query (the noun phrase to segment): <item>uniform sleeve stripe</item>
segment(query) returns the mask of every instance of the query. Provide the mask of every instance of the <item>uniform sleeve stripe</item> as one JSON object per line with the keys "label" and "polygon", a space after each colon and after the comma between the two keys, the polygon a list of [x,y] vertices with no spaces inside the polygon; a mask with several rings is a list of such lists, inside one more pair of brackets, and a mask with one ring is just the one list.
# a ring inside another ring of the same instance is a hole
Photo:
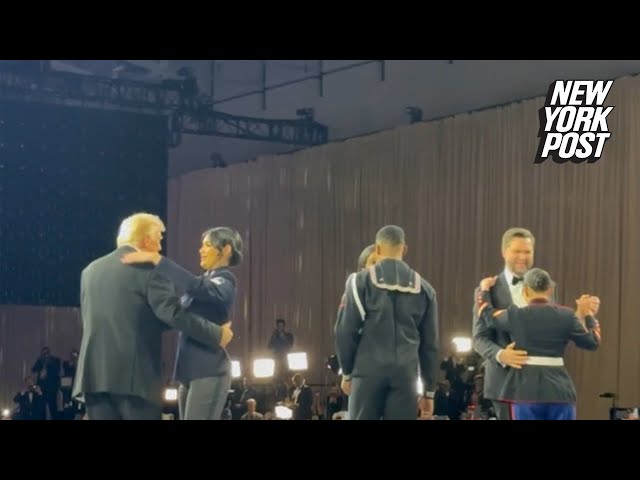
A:
{"label": "uniform sleeve stripe", "polygon": [[356,279],[357,277],[356,275],[352,275],[351,285],[352,289],[352,293],[353,297],[362,319],[364,322],[365,316],[365,311],[361,300],[358,294],[356,283]]}

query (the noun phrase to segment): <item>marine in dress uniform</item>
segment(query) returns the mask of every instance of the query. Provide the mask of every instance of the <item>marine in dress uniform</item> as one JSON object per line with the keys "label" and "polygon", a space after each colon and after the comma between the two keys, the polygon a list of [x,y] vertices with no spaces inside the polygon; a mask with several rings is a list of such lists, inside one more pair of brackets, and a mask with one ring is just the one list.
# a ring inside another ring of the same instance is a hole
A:
{"label": "marine in dress uniform", "polygon": [[599,347],[601,340],[599,323],[594,316],[593,297],[585,295],[578,299],[578,312],[550,302],[553,288],[549,274],[542,269],[534,268],[525,274],[523,292],[529,305],[521,308],[513,305],[499,311],[493,307],[489,290],[496,277],[482,280],[478,301],[480,320],[489,328],[504,332],[516,343],[517,348],[525,350],[529,357],[523,368],[509,368],[499,394],[500,400],[510,403],[512,419],[517,420],[573,420],[577,417],[575,411],[576,395],[575,386],[564,364],[564,354],[568,342],[572,341],[580,348],[593,351]]}

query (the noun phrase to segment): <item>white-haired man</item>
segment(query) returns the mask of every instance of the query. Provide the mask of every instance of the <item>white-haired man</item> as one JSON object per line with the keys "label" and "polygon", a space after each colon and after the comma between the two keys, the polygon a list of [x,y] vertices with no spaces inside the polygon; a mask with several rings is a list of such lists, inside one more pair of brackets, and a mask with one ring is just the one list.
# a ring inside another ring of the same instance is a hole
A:
{"label": "white-haired man", "polygon": [[125,253],[137,250],[159,253],[165,227],[158,216],[146,213],[137,213],[125,219],[119,229],[116,250],[94,261],[83,270],[81,280],[81,308],[83,332],[73,396],[84,397],[88,418],[94,420],[122,419],[126,420],[161,419],[163,383],[161,377],[161,357],[162,333],[171,328],[176,328],[200,343],[227,346],[233,335],[229,325],[219,326],[185,310],[181,305],[170,281],[149,264],[140,264],[133,267],[122,263],[121,258]]}

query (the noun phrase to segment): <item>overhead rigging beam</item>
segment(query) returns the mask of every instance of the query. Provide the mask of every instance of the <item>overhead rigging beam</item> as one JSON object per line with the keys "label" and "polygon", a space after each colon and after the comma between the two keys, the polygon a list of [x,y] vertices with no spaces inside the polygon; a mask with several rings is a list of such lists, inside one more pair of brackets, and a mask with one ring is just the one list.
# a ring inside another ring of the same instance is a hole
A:
{"label": "overhead rigging beam", "polygon": [[21,72],[14,69],[0,72],[0,100],[7,100],[49,103],[58,105],[120,110],[171,117],[171,132],[226,137],[301,145],[316,145],[328,142],[328,128],[312,119],[265,119],[233,115],[213,110],[213,100],[209,96],[195,95],[188,82],[195,79],[175,80],[166,80],[158,84],[129,80],[47,70],[39,72]]}
{"label": "overhead rigging beam", "polygon": [[174,124],[183,133],[202,135],[212,135],[253,140],[275,142],[299,145],[318,145],[328,142],[328,131],[327,127],[309,119],[284,120],[274,119],[259,119],[228,114],[207,109],[196,111],[181,111]]}

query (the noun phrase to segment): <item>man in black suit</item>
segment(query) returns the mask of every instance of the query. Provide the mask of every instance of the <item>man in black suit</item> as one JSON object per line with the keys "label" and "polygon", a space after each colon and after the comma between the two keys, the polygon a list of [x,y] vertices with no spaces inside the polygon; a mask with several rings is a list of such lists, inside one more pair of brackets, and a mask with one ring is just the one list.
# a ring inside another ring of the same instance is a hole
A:
{"label": "man in black suit", "polygon": [[49,347],[42,347],[41,354],[34,364],[31,371],[36,377],[36,383],[41,388],[44,400],[49,411],[49,415],[52,420],[57,420],[59,417],[57,402],[61,381],[60,373],[61,367],[61,362],[59,358],[51,355]]}
{"label": "man in black suit", "polygon": [[162,333],[171,328],[179,329],[195,340],[204,344],[226,346],[233,336],[229,323],[219,326],[183,309],[171,283],[150,264],[124,265],[121,259],[125,253],[136,250],[160,252],[164,225],[158,216],[140,212],[124,220],[120,227],[116,250],[94,261],[83,270],[81,280],[81,310],[83,325],[83,335],[72,397],[84,397],[88,418],[96,420],[122,419],[126,420],[161,419],[163,384],[161,377],[161,357]]}
{"label": "man in black suit", "polygon": [[14,402],[18,404],[19,408],[19,412],[15,419],[18,420],[46,420],[46,405],[44,395],[39,385],[35,384],[32,376],[25,377],[25,389],[18,393],[14,398]]}
{"label": "man in black suit", "polygon": [[[514,368],[521,368],[527,361],[527,352],[515,349],[515,345],[505,331],[487,328],[483,323],[479,321],[477,303],[480,288],[476,288],[474,295],[473,320],[473,347],[485,360],[484,398],[492,401],[498,420],[510,420],[509,404],[501,401],[499,394],[509,367]],[[502,236],[502,254],[505,264],[504,270],[499,274],[494,286],[489,291],[492,305],[498,309],[506,309],[512,304],[519,307],[526,307],[526,302],[522,294],[523,278],[526,272],[533,267],[535,239],[532,233],[527,229],[515,227],[507,230]]]}
{"label": "man in black suit", "polygon": [[288,365],[287,356],[293,348],[294,342],[294,336],[292,333],[285,330],[285,320],[279,317],[276,321],[276,326],[270,338],[268,345],[268,349],[272,351],[274,359],[275,365],[274,379],[276,382],[281,381],[284,379],[288,370]]}
{"label": "man in black suit", "polygon": [[306,383],[305,379],[301,374],[297,373],[291,378],[295,388],[292,394],[292,401],[294,408],[293,420],[312,420],[312,414],[313,394],[311,388]]}

